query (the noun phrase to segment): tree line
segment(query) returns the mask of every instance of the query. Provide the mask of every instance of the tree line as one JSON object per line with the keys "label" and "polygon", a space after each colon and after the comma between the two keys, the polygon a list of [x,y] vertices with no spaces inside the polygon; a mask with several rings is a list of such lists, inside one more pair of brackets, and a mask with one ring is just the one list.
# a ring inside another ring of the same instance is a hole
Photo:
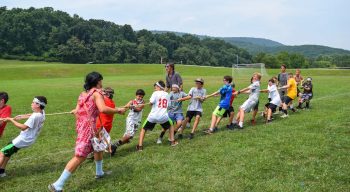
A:
{"label": "tree line", "polygon": [[[187,34],[179,36],[174,33],[155,34],[147,30],[134,31],[130,25],[118,25],[112,22],[94,19],[86,20],[75,14],[72,16],[65,12],[48,7],[36,9],[32,7],[27,9],[15,8],[9,10],[5,7],[0,7],[0,57],[7,59],[34,60],[41,61],[72,63],[160,63],[161,58],[165,61],[195,65],[222,66],[231,66],[237,62],[241,63],[264,62],[266,66],[271,68],[278,67],[282,62],[293,67],[311,67],[315,62],[299,54],[289,54],[286,52],[282,52],[276,55],[261,53],[254,56],[244,49],[238,47],[222,40],[213,38],[207,38],[201,39],[196,36]],[[322,62],[316,64],[320,66],[332,64],[332,59],[322,57]],[[325,58],[327,61],[323,62]]]}

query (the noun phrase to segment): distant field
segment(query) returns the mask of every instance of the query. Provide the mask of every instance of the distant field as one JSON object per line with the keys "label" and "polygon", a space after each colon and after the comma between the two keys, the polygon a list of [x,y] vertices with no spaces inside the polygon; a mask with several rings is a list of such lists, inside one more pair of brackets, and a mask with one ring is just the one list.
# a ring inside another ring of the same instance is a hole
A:
{"label": "distant field", "polygon": [[[348,99],[350,95],[350,70],[304,69],[301,74],[313,77],[315,95],[311,110],[294,113],[287,119],[277,118],[271,125],[265,125],[260,117],[256,126],[249,125],[250,115],[246,118],[246,129],[239,131],[228,131],[223,128],[227,120],[222,121],[222,129],[216,134],[209,136],[202,134],[202,130],[208,128],[211,114],[218,102],[218,98],[209,99],[204,105],[204,114],[195,139],[190,141],[188,139],[180,140],[178,147],[172,148],[166,144],[157,145],[155,141],[160,131],[159,127],[146,136],[145,149],[140,154],[134,151],[138,137],[129,144],[121,147],[114,158],[105,157],[105,169],[114,171],[111,176],[95,182],[94,177],[94,164],[90,161],[85,162],[68,182],[65,191],[350,191],[350,166],[349,162],[350,142],[350,124]],[[115,101],[118,106],[123,105],[133,98],[135,90],[142,87],[146,92],[146,100],[151,96],[154,82],[165,77],[164,65],[149,64],[79,65],[67,64],[0,60],[0,91],[7,91],[11,97],[9,103],[13,108],[13,115],[29,113],[33,96],[44,95],[48,98],[47,113],[68,111],[74,108],[78,96],[82,89],[84,77],[89,71],[100,71],[104,76],[103,86],[111,86],[116,90]],[[48,116],[40,136],[32,147],[20,151],[14,156],[7,169],[8,178],[0,178],[0,191],[45,191],[48,184],[58,178],[68,160],[72,157],[75,139],[75,120],[71,115],[64,116]],[[194,85],[193,80],[201,76],[205,81],[205,87],[208,92],[214,92],[222,85],[222,76],[232,74],[231,68],[210,68],[194,66],[177,66],[175,70],[182,74],[186,92]],[[238,89],[245,87],[249,84],[250,76],[253,70],[234,71],[234,80]],[[117,115],[111,135],[115,139],[121,137],[125,128],[125,116]],[[14,126],[9,125],[0,141],[1,148],[20,132]],[[234,102],[235,110],[248,97],[240,95]],[[260,111],[267,99],[267,94],[261,94]],[[277,74],[279,70],[267,70],[269,77]],[[267,86],[268,77],[263,77],[262,88]],[[146,108],[142,117],[146,118],[150,108]],[[188,106],[185,101],[184,110]]]}

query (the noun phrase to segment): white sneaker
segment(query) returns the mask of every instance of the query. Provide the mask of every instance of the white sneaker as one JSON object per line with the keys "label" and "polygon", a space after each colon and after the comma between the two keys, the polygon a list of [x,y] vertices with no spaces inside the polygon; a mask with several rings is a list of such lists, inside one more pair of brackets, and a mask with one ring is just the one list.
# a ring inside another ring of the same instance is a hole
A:
{"label": "white sneaker", "polygon": [[1,175],[0,173],[0,178],[6,177],[7,176],[6,173],[2,173]]}
{"label": "white sneaker", "polygon": [[156,143],[158,144],[162,144],[162,139],[160,138],[158,138]]}
{"label": "white sneaker", "polygon": [[289,117],[288,114],[284,114],[280,117],[282,118],[286,118]]}

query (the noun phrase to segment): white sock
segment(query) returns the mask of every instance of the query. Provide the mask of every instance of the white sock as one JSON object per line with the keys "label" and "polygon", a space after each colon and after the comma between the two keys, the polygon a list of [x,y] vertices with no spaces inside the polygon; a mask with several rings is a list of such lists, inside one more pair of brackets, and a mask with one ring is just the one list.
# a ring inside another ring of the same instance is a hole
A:
{"label": "white sock", "polygon": [[233,119],[232,123],[235,124],[237,123],[236,119]]}
{"label": "white sock", "polygon": [[53,185],[54,186],[56,190],[62,190],[64,185],[66,181],[71,175],[71,173],[67,170],[65,169],[59,178]]}
{"label": "white sock", "polygon": [[103,169],[102,168],[103,164],[103,160],[99,160],[101,161],[95,161],[96,167],[96,175],[98,175],[99,176],[104,175]]}
{"label": "white sock", "polygon": [[241,120],[239,123],[240,128],[241,127],[243,127],[243,122]]}
{"label": "white sock", "polygon": [[292,103],[290,106],[290,107],[292,110],[294,106],[293,105]]}

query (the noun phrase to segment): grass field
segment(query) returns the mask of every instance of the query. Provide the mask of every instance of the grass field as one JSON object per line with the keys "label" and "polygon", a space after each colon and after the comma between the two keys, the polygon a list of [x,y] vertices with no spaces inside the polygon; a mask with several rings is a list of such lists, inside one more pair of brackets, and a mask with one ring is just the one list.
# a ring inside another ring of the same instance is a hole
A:
{"label": "grass field", "polygon": [[[65,191],[350,191],[350,129],[350,106],[348,102],[350,86],[350,70],[307,69],[302,71],[303,76],[313,76],[315,99],[311,102],[312,109],[291,114],[287,120],[278,118],[271,124],[265,125],[260,117],[256,126],[249,125],[250,114],[246,117],[245,129],[241,131],[229,131],[222,128],[216,135],[204,135],[201,130],[208,128],[211,114],[218,102],[218,97],[204,102],[204,115],[194,140],[183,139],[174,149],[167,144],[157,145],[155,141],[160,131],[159,127],[147,134],[143,152],[134,152],[138,136],[131,144],[121,147],[114,158],[106,157],[104,161],[105,170],[112,170],[114,174],[102,180],[94,181],[95,167],[93,161],[86,161],[70,179],[65,186]],[[132,99],[137,88],[145,89],[147,98],[151,96],[154,81],[165,78],[164,66],[160,65],[131,65],[127,64],[111,65],[76,65],[53,63],[27,62],[0,60],[0,91],[7,91],[10,96],[9,104],[13,107],[13,115],[29,113],[33,96],[43,95],[48,98],[47,113],[69,111],[75,107],[77,98],[82,89],[84,76],[93,70],[101,72],[104,76],[103,86],[112,86],[116,91],[115,102],[120,106]],[[14,155],[7,168],[8,177],[0,179],[0,191],[45,191],[48,184],[56,180],[63,170],[66,163],[74,154],[75,132],[75,121],[72,115],[47,116],[45,124],[37,141],[32,147],[21,150]],[[193,85],[193,79],[200,77],[204,78],[206,91],[214,93],[221,85],[223,75],[231,74],[231,70],[222,68],[209,68],[190,66],[178,66],[176,70],[181,73],[184,80],[184,87],[187,92]],[[121,137],[125,128],[125,116],[117,115],[111,135],[115,139]],[[0,142],[0,148],[19,134],[19,130],[12,125],[8,125]],[[250,72],[242,71],[234,80],[238,89],[249,85]],[[239,96],[234,103],[235,110],[245,100],[247,96]],[[267,98],[267,94],[262,94],[260,100],[260,111]],[[263,77],[262,88],[267,86],[268,77]],[[277,74],[279,70],[268,70],[269,75]],[[150,108],[146,108],[142,117],[146,118]],[[225,119],[221,126],[227,125]],[[184,103],[185,110],[188,103]]]}

